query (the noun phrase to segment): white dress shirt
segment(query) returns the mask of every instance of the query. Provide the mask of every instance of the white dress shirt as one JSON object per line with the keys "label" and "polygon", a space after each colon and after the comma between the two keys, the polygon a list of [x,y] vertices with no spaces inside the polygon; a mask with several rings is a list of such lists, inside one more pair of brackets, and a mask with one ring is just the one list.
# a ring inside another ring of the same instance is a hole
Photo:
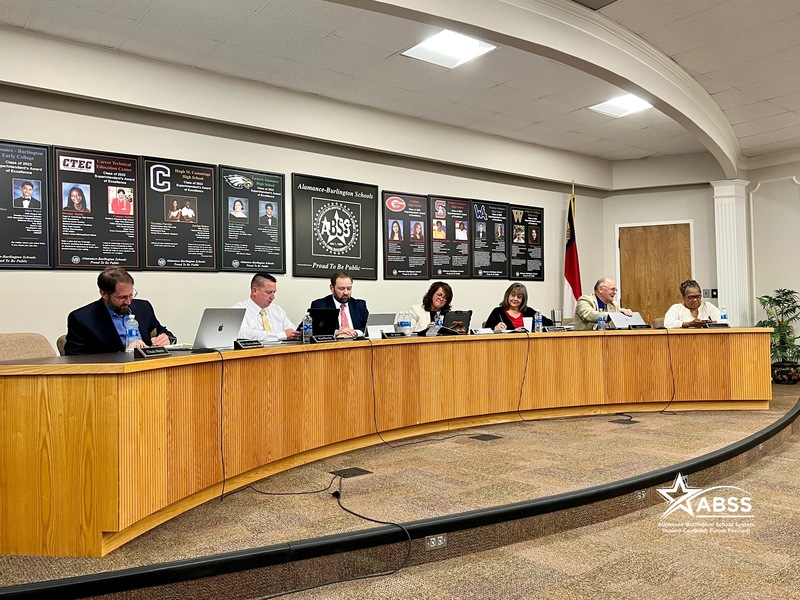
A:
{"label": "white dress shirt", "polygon": [[[344,304],[348,322],[350,329],[354,329],[359,337],[364,337],[364,332],[360,330],[355,330],[349,308],[349,303]],[[333,300],[335,307],[339,312],[338,318],[339,328],[340,329],[342,328],[341,317],[341,309],[342,303],[338,302],[334,296]]]}
{"label": "white dress shirt", "polygon": [[287,340],[286,329],[294,329],[294,325],[289,320],[285,311],[274,302],[264,309],[271,328],[271,333],[265,330],[260,312],[262,309],[252,299],[248,298],[234,305],[233,308],[245,308],[246,312],[239,333],[239,338],[258,340],[262,342],[266,341]]}

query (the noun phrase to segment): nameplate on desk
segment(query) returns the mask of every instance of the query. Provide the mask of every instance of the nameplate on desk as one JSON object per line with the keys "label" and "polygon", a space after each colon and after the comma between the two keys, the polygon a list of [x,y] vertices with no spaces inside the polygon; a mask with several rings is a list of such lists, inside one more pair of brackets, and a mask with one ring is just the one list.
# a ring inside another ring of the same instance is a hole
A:
{"label": "nameplate on desk", "polygon": [[311,343],[321,343],[336,342],[337,340],[336,336],[332,335],[318,335],[314,336],[311,336]]}
{"label": "nameplate on desk", "polygon": [[381,333],[381,338],[383,339],[398,338],[402,338],[407,336],[403,333],[401,332],[383,331]]}
{"label": "nameplate on desk", "polygon": [[134,358],[154,358],[168,356],[172,355],[167,349],[163,347],[138,347],[134,349]]}
{"label": "nameplate on desk", "polygon": [[544,331],[547,332],[563,332],[568,331],[566,327],[562,326],[546,326],[548,327],[544,327]]}
{"label": "nameplate on desk", "polygon": [[705,324],[705,327],[710,328],[728,328],[730,324],[726,323],[714,323],[710,322]]}
{"label": "nameplate on desk", "polygon": [[630,331],[631,330],[652,329],[652,325],[644,323],[646,324],[631,324],[629,327]]}
{"label": "nameplate on desk", "polygon": [[263,348],[263,344],[258,340],[246,339],[240,340],[234,340],[234,348],[239,350],[244,349]]}

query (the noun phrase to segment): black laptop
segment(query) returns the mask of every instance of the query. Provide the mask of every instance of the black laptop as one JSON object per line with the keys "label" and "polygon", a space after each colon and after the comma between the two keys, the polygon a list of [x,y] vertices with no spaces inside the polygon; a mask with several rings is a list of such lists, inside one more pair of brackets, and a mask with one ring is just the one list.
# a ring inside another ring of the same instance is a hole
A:
{"label": "black laptop", "polygon": [[339,310],[335,308],[309,308],[309,313],[312,320],[312,335],[316,336],[323,335],[335,335],[338,325]]}

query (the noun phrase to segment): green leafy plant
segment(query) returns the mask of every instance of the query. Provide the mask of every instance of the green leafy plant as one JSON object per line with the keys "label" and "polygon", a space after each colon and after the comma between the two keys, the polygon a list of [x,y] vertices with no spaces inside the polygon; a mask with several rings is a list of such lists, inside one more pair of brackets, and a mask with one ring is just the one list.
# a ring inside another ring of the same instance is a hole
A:
{"label": "green leafy plant", "polygon": [[755,324],[760,327],[770,327],[774,330],[771,335],[771,359],[773,363],[796,364],[800,361],[800,345],[797,344],[793,324],[800,319],[800,293],[787,289],[777,289],[771,294],[756,298],[768,317]]}

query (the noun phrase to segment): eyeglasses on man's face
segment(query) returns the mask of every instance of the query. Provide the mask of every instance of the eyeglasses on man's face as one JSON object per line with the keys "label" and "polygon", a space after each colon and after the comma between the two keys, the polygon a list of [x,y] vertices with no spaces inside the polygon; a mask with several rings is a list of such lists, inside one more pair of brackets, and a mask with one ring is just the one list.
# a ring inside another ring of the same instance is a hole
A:
{"label": "eyeglasses on man's face", "polygon": [[132,293],[127,295],[108,294],[113,298],[118,301],[122,302],[126,301],[130,301],[138,296],[138,292],[134,289]]}

